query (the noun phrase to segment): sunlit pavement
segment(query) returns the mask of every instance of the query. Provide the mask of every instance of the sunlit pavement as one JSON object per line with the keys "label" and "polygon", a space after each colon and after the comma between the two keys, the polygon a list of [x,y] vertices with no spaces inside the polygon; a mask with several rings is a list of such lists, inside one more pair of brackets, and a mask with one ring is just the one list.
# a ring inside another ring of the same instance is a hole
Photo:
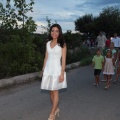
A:
{"label": "sunlit pavement", "polygon": [[[60,102],[59,107],[61,111],[60,112],[60,117],[56,119],[59,120],[120,120],[120,83],[116,84],[116,85],[112,83],[110,89],[108,90],[104,90],[105,82],[101,82],[99,88],[93,86],[94,79],[92,66],[84,66],[86,67],[82,67],[68,71],[67,74],[68,87],[67,90],[61,90],[60,93]],[[44,91],[41,92],[40,87],[40,81],[38,81],[27,85],[23,85],[15,87],[10,89],[4,90],[0,92],[0,120],[47,120],[50,111],[51,105],[48,92]],[[102,73],[101,76],[102,78]]]}

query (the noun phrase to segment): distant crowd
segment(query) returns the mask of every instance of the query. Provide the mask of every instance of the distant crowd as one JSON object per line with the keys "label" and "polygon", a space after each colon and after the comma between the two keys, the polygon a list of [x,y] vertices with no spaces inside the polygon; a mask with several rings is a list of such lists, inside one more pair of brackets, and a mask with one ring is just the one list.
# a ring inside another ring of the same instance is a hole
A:
{"label": "distant crowd", "polygon": [[97,87],[99,87],[100,81],[100,78],[101,70],[104,77],[103,81],[102,79],[101,81],[106,82],[106,84],[105,89],[108,90],[108,89],[111,85],[112,76],[115,74],[115,80],[113,80],[113,83],[117,84],[118,82],[118,78],[120,74],[120,39],[117,35],[117,33],[114,33],[114,37],[110,38],[111,37],[106,38],[106,36],[101,32],[100,32],[96,39],[97,45],[96,45],[97,47],[96,54],[93,58],[92,60],[94,68],[95,83],[93,84]]}
{"label": "distant crowd", "polygon": [[[83,40],[83,44],[84,46],[93,47],[99,46],[102,47],[100,46],[106,47],[104,46],[109,47],[110,45],[111,40],[113,43],[114,41],[115,47],[120,47],[120,36],[117,36],[117,34],[115,32],[113,37],[108,36],[107,38],[104,32],[100,32],[96,39],[95,40],[93,39],[89,39],[89,38],[84,41]],[[103,39],[102,41],[100,40]],[[103,42],[104,41],[106,42]]]}

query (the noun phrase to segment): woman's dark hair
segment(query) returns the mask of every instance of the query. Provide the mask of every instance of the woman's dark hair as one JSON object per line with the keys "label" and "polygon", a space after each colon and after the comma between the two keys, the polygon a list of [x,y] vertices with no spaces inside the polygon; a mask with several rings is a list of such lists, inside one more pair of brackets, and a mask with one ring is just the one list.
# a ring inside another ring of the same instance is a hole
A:
{"label": "woman's dark hair", "polygon": [[59,31],[59,35],[57,41],[58,45],[61,45],[59,46],[63,48],[65,44],[65,40],[64,40],[61,26],[58,24],[53,24],[50,28],[49,34],[48,37],[49,41],[53,39],[51,35],[51,31],[53,27],[57,27]]}

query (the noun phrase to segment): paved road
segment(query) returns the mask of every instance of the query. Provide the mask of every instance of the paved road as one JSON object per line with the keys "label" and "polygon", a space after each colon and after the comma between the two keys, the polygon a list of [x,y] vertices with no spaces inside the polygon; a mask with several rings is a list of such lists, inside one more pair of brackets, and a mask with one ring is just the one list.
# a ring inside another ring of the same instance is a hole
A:
{"label": "paved road", "polygon": [[[59,106],[61,110],[60,117],[56,120],[120,120],[120,82],[116,85],[112,84],[111,88],[108,90],[104,90],[105,83],[101,83],[100,87],[98,88],[97,88],[91,84],[93,84],[94,75],[93,77],[93,70],[91,66],[87,66],[85,67],[81,67],[67,72],[68,84],[68,88],[69,89],[60,91],[60,106]],[[48,115],[50,111],[51,105],[49,99],[49,97],[48,92],[41,92],[39,88],[41,82],[37,81],[30,84],[12,88],[13,89],[4,90],[0,92],[0,120],[47,120]]]}

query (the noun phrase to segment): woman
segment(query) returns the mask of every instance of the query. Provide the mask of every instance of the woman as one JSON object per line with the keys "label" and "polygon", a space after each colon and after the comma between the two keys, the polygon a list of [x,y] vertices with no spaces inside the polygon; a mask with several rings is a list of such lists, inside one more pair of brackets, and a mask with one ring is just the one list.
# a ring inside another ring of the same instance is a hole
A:
{"label": "woman", "polygon": [[48,90],[50,91],[50,97],[52,105],[52,109],[49,116],[48,120],[55,120],[55,118],[58,114],[59,116],[59,111],[60,111],[58,107],[59,99],[59,92],[58,90],[63,88],[67,88],[66,77],[65,69],[66,61],[66,44],[63,38],[62,34],[62,30],[60,25],[59,24],[55,24],[51,26],[49,36],[49,40],[46,45],[46,52],[44,62],[43,69],[43,74],[41,86],[41,89]]}

